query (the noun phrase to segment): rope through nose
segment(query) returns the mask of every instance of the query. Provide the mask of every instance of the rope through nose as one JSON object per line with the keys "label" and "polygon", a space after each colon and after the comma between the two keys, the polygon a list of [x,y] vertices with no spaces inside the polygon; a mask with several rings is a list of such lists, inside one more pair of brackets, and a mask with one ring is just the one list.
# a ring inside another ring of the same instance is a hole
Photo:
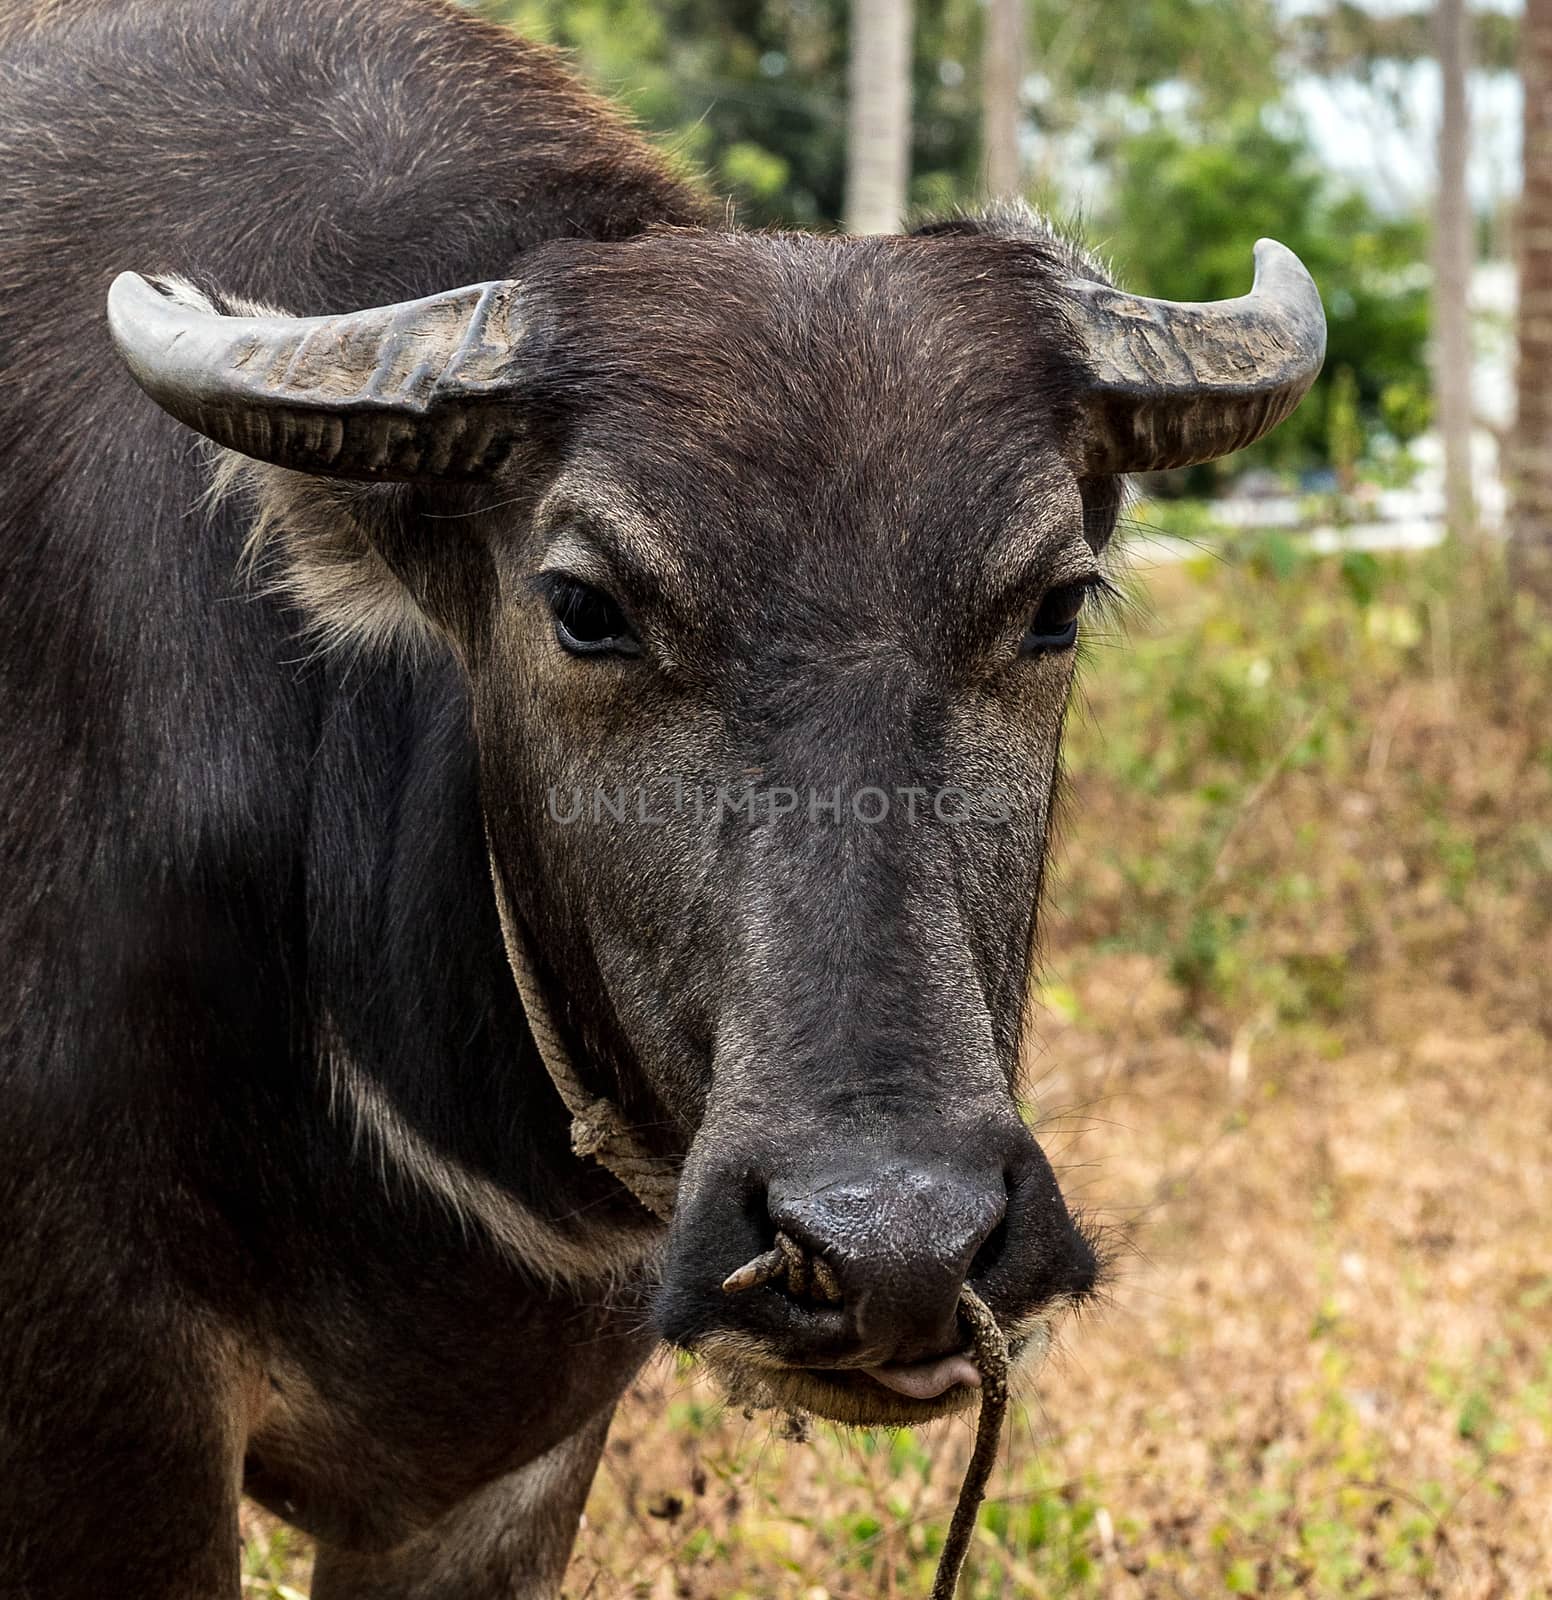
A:
{"label": "rope through nose", "polygon": [[[981,1398],[974,1449],[959,1491],[947,1539],[938,1562],[930,1600],[953,1600],[996,1458],[1008,1402],[1009,1345],[987,1304],[967,1285],[962,1288],[957,1314],[970,1336],[974,1362],[981,1375]],[[841,1304],[840,1285],[828,1263],[779,1231],[773,1247],[728,1276],[722,1286],[725,1293],[740,1294],[785,1278],[789,1292],[798,1297],[810,1293],[832,1304]]]}
{"label": "rope through nose", "polygon": [[725,1279],[721,1287],[726,1294],[739,1294],[785,1278],[788,1292],[798,1298],[811,1297],[829,1305],[841,1305],[843,1297],[839,1281],[829,1263],[817,1254],[807,1250],[784,1232],[777,1231],[773,1248],[756,1257]]}
{"label": "rope through nose", "polygon": [[972,1456],[962,1482],[944,1549],[940,1555],[930,1600],[953,1600],[996,1457],[1008,1402],[1009,1345],[990,1310],[975,1292],[966,1285],[961,1292],[959,1315],[970,1331],[975,1363],[981,1374],[981,1401]]}

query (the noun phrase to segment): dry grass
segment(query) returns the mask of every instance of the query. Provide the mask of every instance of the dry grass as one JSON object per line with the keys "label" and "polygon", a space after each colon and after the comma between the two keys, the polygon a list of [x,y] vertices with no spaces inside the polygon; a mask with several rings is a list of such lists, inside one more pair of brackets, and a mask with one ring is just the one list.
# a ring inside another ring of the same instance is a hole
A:
{"label": "dry grass", "polygon": [[[973,1596],[1192,1597],[1229,1593],[1547,1600],[1552,1594],[1552,1053],[1552,645],[1545,634],[1474,598],[1484,581],[1446,562],[1300,564],[1278,547],[1254,546],[1233,564],[1159,573],[1148,581],[1156,620],[1135,625],[1127,650],[1100,649],[1086,674],[1092,714],[1074,729],[1074,798],[1046,968],[1047,1008],[1031,1076],[1045,1138],[1071,1195],[1127,1238],[1107,1306],[1078,1325],[1015,1416],[965,1588]],[[698,1377],[664,1360],[641,1381],[617,1422],[569,1576],[572,1597],[836,1600],[924,1595],[971,1436],[963,1422],[913,1437],[818,1430],[807,1444],[724,1407]],[[256,1519],[247,1560],[255,1593],[305,1587],[306,1551]]]}

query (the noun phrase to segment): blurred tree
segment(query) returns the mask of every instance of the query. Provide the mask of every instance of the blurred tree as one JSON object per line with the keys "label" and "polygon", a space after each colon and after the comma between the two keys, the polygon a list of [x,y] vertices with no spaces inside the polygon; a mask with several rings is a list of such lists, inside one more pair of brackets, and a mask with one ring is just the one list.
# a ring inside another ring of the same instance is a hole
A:
{"label": "blurred tree", "polygon": [[602,90],[626,105],[687,167],[704,173],[711,188],[735,198],[746,221],[809,224],[837,221],[842,214],[846,152],[846,41],[843,0],[612,0],[485,0],[478,9],[530,37],[554,43],[572,55],[579,70]]}
{"label": "blurred tree", "polygon": [[1040,70],[1040,93],[1035,110],[1041,125],[1056,126],[1093,113],[1097,103],[1125,101],[1167,83],[1190,98],[1202,119],[1209,121],[1244,104],[1266,102],[1281,93],[1279,70],[1286,30],[1275,0],[1145,0],[1118,13],[1111,0],[1029,0],[1032,55]]}
{"label": "blurred tree", "polygon": [[[476,0],[481,12],[571,52],[582,72],[603,90],[624,102],[690,166],[705,172],[712,187],[735,197],[745,221],[809,225],[840,220],[845,199],[848,34],[851,8],[844,0],[504,0]],[[1026,120],[1047,135],[1052,175],[1063,136],[1099,129],[1087,142],[1101,155],[1124,125],[1135,98],[1166,82],[1212,117],[1245,99],[1275,95],[1281,34],[1274,0],[1141,0],[1116,28],[1112,0],[1022,0],[1031,60],[1040,69],[1024,78]],[[982,162],[980,71],[985,7],[980,0],[916,0],[912,59],[913,141],[910,198],[918,208],[944,209],[977,193]]]}
{"label": "blurred tree", "polygon": [[986,194],[994,197],[1017,194],[1022,190],[1021,136],[1024,118],[1022,99],[1025,70],[1027,12],[1024,0],[987,0],[983,29],[981,78],[982,176]]}
{"label": "blurred tree", "polygon": [[1435,33],[1441,84],[1442,111],[1437,140],[1437,169],[1432,241],[1434,334],[1433,341],[1434,396],[1443,449],[1446,530],[1454,537],[1470,537],[1475,526],[1471,459],[1473,424],[1470,288],[1474,254],[1474,225],[1467,185],[1469,137],[1467,79],[1470,62],[1470,17],[1465,0],[1437,0]]}
{"label": "blurred tree", "polygon": [[[1308,70],[1323,76],[1370,76],[1382,62],[1432,59],[1437,49],[1431,8],[1420,5],[1410,10],[1373,10],[1352,0],[1339,0],[1336,4],[1301,14],[1292,22],[1292,42],[1297,60]],[[1473,18],[1473,58],[1482,68],[1510,72],[1517,67],[1519,18],[1510,13],[1482,7]]]}
{"label": "blurred tree", "polygon": [[907,202],[911,152],[912,0],[852,0],[848,72],[848,122],[846,224],[852,233],[892,233],[900,228]]}
{"label": "blurred tree", "polygon": [[1292,469],[1329,460],[1332,380],[1348,368],[1366,435],[1384,429],[1404,442],[1428,422],[1428,375],[1425,356],[1429,325],[1424,229],[1417,221],[1382,217],[1360,193],[1334,189],[1313,158],[1307,139],[1297,125],[1245,110],[1214,136],[1163,118],[1122,140],[1116,151],[1116,179],[1110,203],[1090,231],[1113,256],[1120,281],[1139,292],[1183,300],[1238,296],[1248,289],[1250,242],[1262,235],[1277,238],[1299,254],[1322,287],[1330,330],[1325,372],[1295,417],[1250,452],[1192,472],[1191,487],[1205,490],[1218,476],[1254,462]]}
{"label": "blurred tree", "polygon": [[1552,607],[1552,0],[1526,0],[1521,37],[1524,130],[1523,157],[1524,187],[1519,217],[1518,410],[1511,461],[1511,560],[1517,582]]}

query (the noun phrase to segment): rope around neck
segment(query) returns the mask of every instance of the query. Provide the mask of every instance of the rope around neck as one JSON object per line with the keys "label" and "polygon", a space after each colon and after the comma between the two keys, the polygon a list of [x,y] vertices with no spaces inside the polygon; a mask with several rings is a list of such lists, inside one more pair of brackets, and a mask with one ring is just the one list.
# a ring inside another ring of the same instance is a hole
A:
{"label": "rope around neck", "polygon": [[498,864],[492,850],[490,864],[497,909],[508,959],[532,1038],[546,1070],[572,1120],[571,1139],[573,1151],[581,1158],[592,1158],[605,1167],[638,1202],[665,1224],[671,1221],[678,1176],[637,1137],[614,1101],[592,1094],[582,1082],[553,1019],[527,945],[507,900]]}
{"label": "rope around neck", "polygon": [[[527,944],[507,899],[493,850],[489,863],[504,945],[531,1036],[547,1072],[572,1120],[571,1141],[575,1154],[600,1162],[642,1206],[666,1224],[672,1220],[678,1175],[640,1140],[614,1101],[592,1094],[582,1081],[557,1029]],[[981,1376],[981,1400],[974,1446],[937,1567],[930,1600],[953,1600],[996,1456],[1008,1399],[1009,1346],[990,1309],[967,1285],[961,1291],[958,1314],[970,1337],[974,1360]],[[722,1286],[726,1293],[741,1293],[785,1277],[790,1292],[835,1304],[841,1300],[841,1289],[830,1264],[779,1231],[773,1248],[728,1277]]]}

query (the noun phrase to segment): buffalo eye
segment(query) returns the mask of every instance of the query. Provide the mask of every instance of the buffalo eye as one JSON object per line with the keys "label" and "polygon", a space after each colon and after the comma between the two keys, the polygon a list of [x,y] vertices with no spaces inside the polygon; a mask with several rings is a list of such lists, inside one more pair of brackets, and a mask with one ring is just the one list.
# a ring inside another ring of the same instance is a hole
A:
{"label": "buffalo eye", "polygon": [[1048,591],[1032,619],[1020,646],[1020,654],[1035,655],[1066,650],[1075,643],[1078,629],[1078,619],[1090,586],[1083,582],[1063,584]]}
{"label": "buffalo eye", "polygon": [[603,590],[569,577],[554,574],[546,584],[548,602],[554,619],[556,637],[563,648],[574,654],[635,656],[641,653],[641,644],[618,603]]}

